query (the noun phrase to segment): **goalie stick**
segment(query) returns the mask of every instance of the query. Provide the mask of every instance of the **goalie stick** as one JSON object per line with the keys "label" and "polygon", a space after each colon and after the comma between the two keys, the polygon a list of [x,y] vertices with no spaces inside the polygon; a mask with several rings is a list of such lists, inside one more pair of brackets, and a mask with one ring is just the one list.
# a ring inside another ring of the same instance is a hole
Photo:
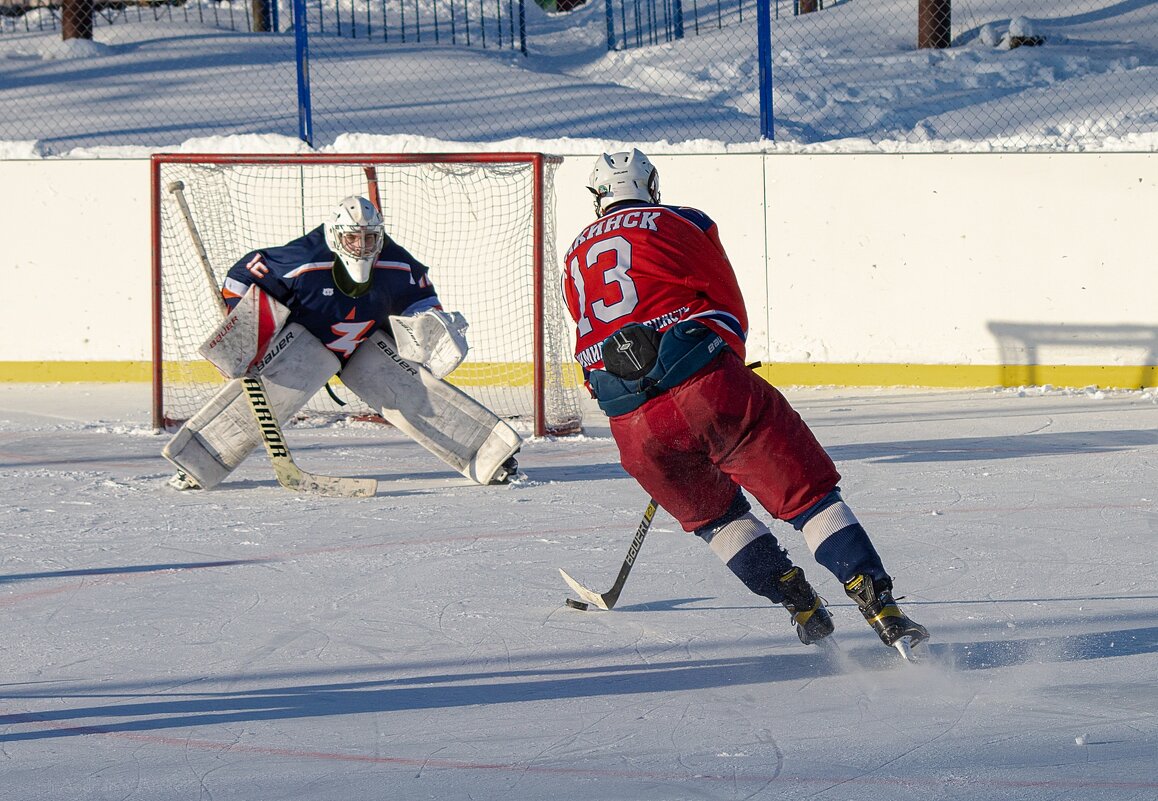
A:
{"label": "goalie stick", "polygon": [[[560,567],[559,572],[571,588],[586,602],[609,612],[615,605],[631,570],[658,508],[657,501],[650,499],[620,570],[611,588],[603,593],[597,593],[581,585]],[[580,608],[571,604],[567,604],[573,608]]]}
{"label": "goalie stick", "polygon": [[[285,442],[281,427],[272,409],[260,377],[244,377],[242,381],[244,391],[278,482],[287,489],[335,497],[369,497],[375,495],[377,488],[377,479],[327,476],[304,471],[296,464]],[[224,315],[228,310],[219,290],[208,256],[184,194],[184,182],[174,181],[168,185],[168,190],[175,197],[213,296],[218,299],[220,311]]]}

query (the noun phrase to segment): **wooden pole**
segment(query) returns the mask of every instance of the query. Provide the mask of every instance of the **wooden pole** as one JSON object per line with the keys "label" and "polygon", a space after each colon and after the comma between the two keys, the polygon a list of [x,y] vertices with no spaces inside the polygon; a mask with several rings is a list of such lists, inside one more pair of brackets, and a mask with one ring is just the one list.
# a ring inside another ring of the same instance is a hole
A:
{"label": "wooden pole", "polygon": [[917,45],[919,49],[936,48],[948,48],[951,44],[951,0],[918,0],[918,40]]}
{"label": "wooden pole", "polygon": [[93,18],[94,10],[92,0],[63,0],[61,10],[62,40],[75,39],[93,39],[94,22]]}

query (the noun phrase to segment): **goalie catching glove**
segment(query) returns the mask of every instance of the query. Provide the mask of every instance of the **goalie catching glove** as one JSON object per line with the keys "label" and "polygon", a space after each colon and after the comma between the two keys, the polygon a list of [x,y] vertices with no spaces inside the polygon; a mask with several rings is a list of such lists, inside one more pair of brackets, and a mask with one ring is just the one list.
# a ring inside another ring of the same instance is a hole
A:
{"label": "goalie catching glove", "polygon": [[441,379],[458,367],[466,357],[469,347],[464,333],[469,325],[460,312],[447,312],[437,309],[429,309],[418,314],[410,316],[393,316],[389,318],[399,356],[406,360],[425,365],[434,376]]}

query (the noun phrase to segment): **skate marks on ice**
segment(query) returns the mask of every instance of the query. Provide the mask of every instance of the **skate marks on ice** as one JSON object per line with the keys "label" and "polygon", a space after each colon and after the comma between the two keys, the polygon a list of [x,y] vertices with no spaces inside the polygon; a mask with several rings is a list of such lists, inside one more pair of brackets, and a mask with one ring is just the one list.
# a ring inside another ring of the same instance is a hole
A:
{"label": "skate marks on ice", "polygon": [[929,661],[959,670],[983,670],[1028,664],[1059,663],[1158,654],[1158,625],[1139,628],[1122,628],[1092,633],[1008,639],[998,641],[942,644],[928,643]]}
{"label": "skate marks on ice", "polygon": [[[0,693],[6,793],[23,801],[59,799],[62,786],[78,797],[308,801],[329,798],[474,798],[480,801],[523,801],[560,795],[640,801],[705,801],[878,798],[882,801],[1056,801],[1060,798],[1150,801],[1156,798],[1158,597],[1151,593],[1155,450],[1055,450],[954,460],[951,445],[986,446],[1046,424],[1038,400],[952,402],[936,422],[897,409],[892,393],[865,411],[891,423],[850,429],[851,400],[827,433],[842,448],[872,438],[886,443],[847,465],[860,507],[883,531],[916,619],[929,627],[928,663],[909,666],[881,643],[835,584],[829,589],[848,666],[840,669],[794,637],[782,609],[757,604],[690,536],[656,526],[614,612],[566,610],[558,565],[605,589],[640,512],[639,487],[611,467],[608,441],[529,442],[520,466],[538,483],[528,487],[423,489],[408,497],[335,502],[286,494],[256,458],[242,466],[237,487],[200,494],[165,493],[157,437],[74,432],[61,451],[54,431],[22,433],[6,479],[0,529],[6,538],[7,677]],[[352,432],[300,431],[312,467],[423,481],[454,478],[417,447]],[[1085,413],[1059,415],[1052,428],[1143,430],[1158,411],[1082,401]],[[944,457],[873,464],[906,443],[937,443]],[[272,558],[277,564],[188,568]]]}
{"label": "skate marks on ice", "polygon": [[[848,687],[816,679],[826,675],[820,649],[794,645],[777,636],[775,655],[677,659],[651,648],[635,654],[644,663],[625,663],[622,648],[516,655],[516,663],[504,669],[484,669],[487,660],[436,664],[387,658],[376,668],[249,670],[215,677],[170,675],[156,681],[54,682],[52,687],[5,686],[1,741],[7,750],[68,740],[74,752],[91,744],[103,753],[123,742],[162,761],[168,748],[197,766],[215,760],[242,772],[245,764],[292,760],[291,775],[308,776],[312,770],[346,772],[342,790],[355,790],[364,773],[397,790],[418,791],[442,783],[451,791],[473,781],[477,798],[496,799],[515,776],[530,793],[544,792],[551,783],[589,784],[637,799],[730,798],[729,789],[753,798],[789,798],[791,793],[822,794],[827,785],[874,789],[888,799],[951,798],[960,781],[972,784],[977,799],[1045,799],[1046,794],[1016,795],[1027,784],[1048,792],[1108,789],[1103,781],[1030,770],[1016,764],[970,779],[968,762],[944,775],[945,760],[959,744],[958,726],[968,739],[984,709],[972,710],[979,686],[940,685],[939,693],[887,648],[865,641],[850,649],[854,664],[871,652],[896,671],[877,671],[883,682],[858,672]],[[840,761],[812,752],[819,741],[859,723],[888,729],[887,743],[869,747],[851,737]],[[407,744],[422,726],[443,734],[443,745],[428,754],[408,750]],[[1061,738],[1085,747],[1113,746],[1114,735],[1080,729]],[[378,748],[370,724],[377,714],[388,714],[390,739]],[[996,726],[968,748],[985,750],[986,738],[1009,739],[1006,727]],[[339,744],[315,736],[335,726],[345,731]],[[1048,700],[1028,709],[1042,718],[1057,711],[1042,707]],[[486,735],[512,738],[487,747]],[[229,739],[244,729],[246,740]],[[1066,751],[1079,764],[1081,753]]]}
{"label": "skate marks on ice", "polygon": [[885,463],[908,463],[912,464],[1005,459],[1016,459],[1039,456],[1106,454],[1131,451],[1154,444],[1155,432],[1144,430],[1117,430],[1113,431],[1085,431],[1054,433],[1036,433],[1017,436],[985,437],[960,437],[889,442],[872,442],[828,447],[834,461],[869,460]]}
{"label": "skate marks on ice", "polygon": [[849,645],[847,636],[823,649],[830,662],[840,670],[880,671],[908,666],[935,669],[943,672],[956,671],[979,671],[1038,664],[1052,664],[1144,655],[1158,654],[1158,626],[1138,628],[1124,628],[1084,634],[1046,636],[966,642],[939,642],[931,638],[912,648],[914,659],[909,663],[894,650],[873,641],[866,645]]}

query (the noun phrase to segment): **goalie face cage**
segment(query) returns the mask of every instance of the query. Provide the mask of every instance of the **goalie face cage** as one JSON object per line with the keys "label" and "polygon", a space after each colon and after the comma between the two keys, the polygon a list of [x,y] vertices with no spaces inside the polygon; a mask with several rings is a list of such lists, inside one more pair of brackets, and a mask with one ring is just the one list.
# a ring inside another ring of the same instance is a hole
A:
{"label": "goalie face cage", "polygon": [[[426,265],[445,308],[463,312],[470,325],[468,358],[448,379],[521,430],[538,436],[574,433],[580,429],[582,380],[571,354],[571,333],[555,276],[554,174],[561,158],[529,153],[487,153],[483,154],[325,154],[291,155],[159,154],[151,158],[153,277],[153,424],[157,429],[178,425],[199,410],[225,380],[196,351],[221,317],[220,287],[229,268],[248,251],[283,244],[322,224],[343,196],[362,194],[380,207],[388,234]],[[374,413],[335,379],[329,385],[344,406],[323,389],[302,410],[312,414],[352,417]]]}

